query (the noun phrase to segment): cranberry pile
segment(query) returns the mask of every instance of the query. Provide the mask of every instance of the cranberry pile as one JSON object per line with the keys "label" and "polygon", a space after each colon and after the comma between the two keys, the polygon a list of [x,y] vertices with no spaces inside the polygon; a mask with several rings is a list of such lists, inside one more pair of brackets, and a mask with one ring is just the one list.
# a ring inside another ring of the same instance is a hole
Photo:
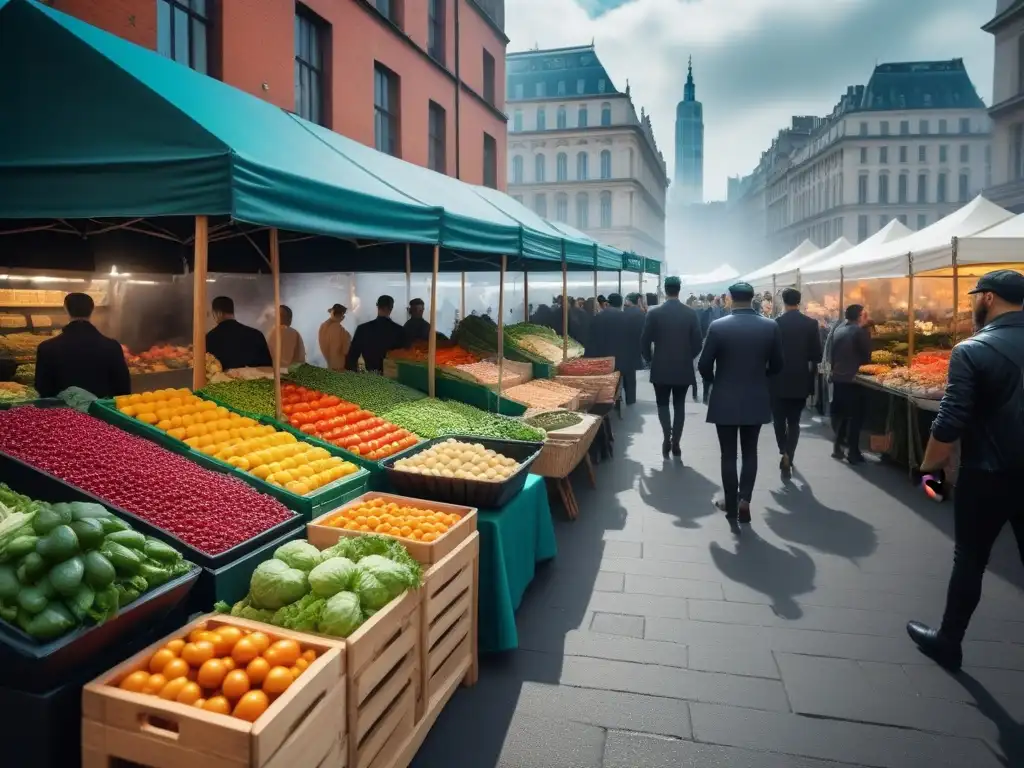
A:
{"label": "cranberry pile", "polygon": [[134,514],[207,555],[217,555],[293,516],[292,512],[274,498],[259,493],[238,479],[205,469],[172,452],[73,409],[23,406],[0,412],[0,450]]}

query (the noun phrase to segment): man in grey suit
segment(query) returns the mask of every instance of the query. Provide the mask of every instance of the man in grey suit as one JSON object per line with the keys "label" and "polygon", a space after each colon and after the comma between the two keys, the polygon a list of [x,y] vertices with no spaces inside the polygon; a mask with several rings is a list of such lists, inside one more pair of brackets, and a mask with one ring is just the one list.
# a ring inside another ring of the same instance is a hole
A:
{"label": "man in grey suit", "polygon": [[636,401],[636,371],[644,366],[641,356],[641,339],[644,327],[646,315],[639,305],[640,301],[639,293],[632,293],[627,295],[623,311],[625,319],[624,346],[626,358],[622,369],[623,387],[626,405],[633,405]]}
{"label": "man in grey suit", "polygon": [[667,299],[663,304],[651,308],[646,316],[641,343],[642,356],[651,362],[650,380],[655,390],[659,420],[663,430],[662,455],[667,458],[670,452],[677,457],[681,456],[680,442],[685,418],[685,396],[689,387],[696,385],[693,361],[700,353],[701,345],[700,323],[696,311],[679,301],[681,283],[679,277],[668,277],[663,285]]}
{"label": "man in grey suit", "polygon": [[780,329],[783,348],[784,364],[781,372],[770,379],[771,385],[774,429],[780,454],[780,470],[785,480],[791,475],[794,457],[800,433],[800,419],[808,397],[813,390],[813,377],[822,354],[818,322],[800,312],[801,293],[796,289],[788,288],[782,292],[784,311],[775,321]]}
{"label": "man in grey suit", "polygon": [[[757,472],[757,442],[762,425],[772,421],[769,379],[783,369],[783,351],[780,329],[774,321],[756,314],[751,305],[754,295],[752,285],[740,282],[730,287],[732,314],[711,322],[698,365],[702,377],[713,382],[706,421],[716,425],[721,452],[721,469],[724,498],[714,503],[724,513],[731,524],[751,522],[750,503]],[[737,440],[742,457],[742,468],[737,478]]]}

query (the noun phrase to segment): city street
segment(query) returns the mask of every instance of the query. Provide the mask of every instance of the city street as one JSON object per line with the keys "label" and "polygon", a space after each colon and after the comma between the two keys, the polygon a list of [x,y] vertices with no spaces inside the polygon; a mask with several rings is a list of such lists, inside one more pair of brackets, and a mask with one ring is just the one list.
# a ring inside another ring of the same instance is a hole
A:
{"label": "city street", "polygon": [[661,460],[658,424],[650,385],[640,382],[641,402],[616,423],[616,457],[598,468],[597,491],[577,482],[581,517],[571,524],[555,509],[560,548],[557,559],[541,568],[518,613],[520,651],[483,659],[479,685],[456,693],[413,763],[416,768],[832,768],[843,765],[894,768],[1024,766],[1024,570],[1008,527],[997,545],[978,612],[967,635],[964,673],[951,677],[919,653],[905,634],[906,620],[939,621],[952,557],[952,504],[934,504],[913,488],[902,470],[870,461],[859,469],[834,461],[825,431],[806,414],[793,483],[782,484],[771,426],[762,431],[753,523],[737,540],[709,501],[719,489],[719,452],[713,427],[704,422],[705,407],[688,402],[682,463]]}

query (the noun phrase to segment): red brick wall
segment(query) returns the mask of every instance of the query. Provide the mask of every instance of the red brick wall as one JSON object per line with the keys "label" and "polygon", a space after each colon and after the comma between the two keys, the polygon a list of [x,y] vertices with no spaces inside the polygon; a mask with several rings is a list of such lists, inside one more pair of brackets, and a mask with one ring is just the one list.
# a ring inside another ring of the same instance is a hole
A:
{"label": "red brick wall", "polygon": [[58,10],[79,18],[137,44],[155,49],[157,40],[156,23],[156,2],[152,0],[51,0],[50,5]]}

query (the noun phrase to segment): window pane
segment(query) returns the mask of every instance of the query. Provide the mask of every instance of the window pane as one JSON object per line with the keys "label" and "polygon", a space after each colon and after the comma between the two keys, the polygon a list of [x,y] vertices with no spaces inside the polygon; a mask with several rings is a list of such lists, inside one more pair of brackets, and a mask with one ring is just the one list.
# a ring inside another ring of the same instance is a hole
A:
{"label": "window pane", "polygon": [[191,0],[191,7],[194,12],[199,15],[205,17],[207,10],[206,4],[206,0]]}
{"label": "window pane", "polygon": [[193,47],[193,55],[192,66],[198,72],[205,74],[208,72],[206,26],[204,22],[198,19],[192,19]]}
{"label": "window pane", "polygon": [[165,57],[171,58],[173,54],[172,47],[172,14],[170,4],[165,0],[158,0],[157,5],[157,14],[158,52]]}
{"label": "window pane", "polygon": [[174,60],[187,66],[190,64],[189,57],[189,17],[185,11],[177,8],[174,9],[174,51],[173,56]]}

